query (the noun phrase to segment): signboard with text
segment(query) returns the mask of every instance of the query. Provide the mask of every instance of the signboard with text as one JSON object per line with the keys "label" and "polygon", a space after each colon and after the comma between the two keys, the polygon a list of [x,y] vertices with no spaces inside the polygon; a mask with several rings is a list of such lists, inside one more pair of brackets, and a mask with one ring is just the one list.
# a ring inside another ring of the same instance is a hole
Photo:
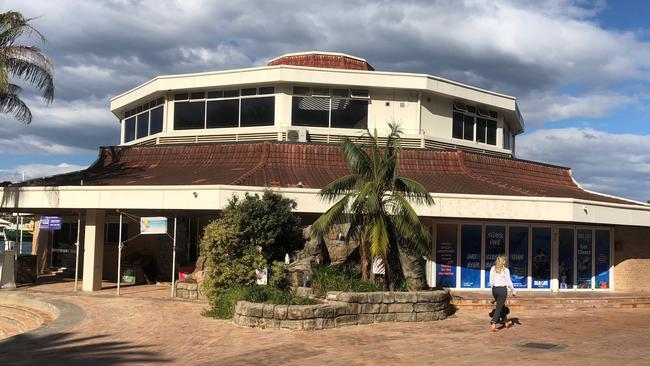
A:
{"label": "signboard with text", "polygon": [[62,218],[57,216],[41,216],[40,219],[39,230],[47,231],[56,230],[61,230]]}

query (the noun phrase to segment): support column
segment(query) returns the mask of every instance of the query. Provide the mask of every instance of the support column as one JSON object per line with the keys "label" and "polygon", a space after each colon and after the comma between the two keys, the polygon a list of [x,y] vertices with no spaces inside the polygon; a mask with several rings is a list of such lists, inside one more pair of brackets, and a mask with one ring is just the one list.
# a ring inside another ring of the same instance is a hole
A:
{"label": "support column", "polygon": [[96,291],[101,289],[102,281],[103,263],[105,219],[105,210],[96,210],[92,209],[86,211],[84,242],[84,249],[83,276],[82,291]]}

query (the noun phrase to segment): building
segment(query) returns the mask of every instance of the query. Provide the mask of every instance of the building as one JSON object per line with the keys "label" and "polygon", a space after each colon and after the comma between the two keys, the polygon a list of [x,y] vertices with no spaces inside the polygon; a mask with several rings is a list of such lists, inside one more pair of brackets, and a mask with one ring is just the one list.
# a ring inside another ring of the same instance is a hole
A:
{"label": "building", "polygon": [[[377,71],[363,59],[339,53],[310,52],[280,56],[263,67],[158,77],[111,99],[111,110],[121,123],[121,145],[100,148],[98,160],[86,170],[5,186],[1,202],[3,210],[64,215],[64,226],[41,255],[63,248],[73,259],[78,221],[84,248],[83,290],[92,291],[101,287],[101,278],[115,278],[117,269],[118,211],[132,218],[157,215],[178,217],[177,265],[191,263],[197,256],[201,228],[236,194],[274,189],[299,202],[297,209],[307,223],[329,207],[316,196],[322,186],[349,171],[337,145],[345,135],[363,143],[366,128],[385,135],[389,121],[399,122],[403,131],[402,174],[421,181],[434,197],[435,206],[415,208],[433,234],[431,257],[435,263],[435,278],[430,279],[438,286],[475,290],[487,287],[487,273],[497,253],[507,253],[516,288],[534,290],[647,290],[650,282],[650,205],[585,190],[573,179],[569,168],[516,159],[516,136],[526,128],[515,98],[429,75]],[[168,237],[136,236],[139,230],[134,219],[122,226],[123,237],[130,240],[124,252],[128,262],[139,263],[151,277],[170,279],[172,249]]]}

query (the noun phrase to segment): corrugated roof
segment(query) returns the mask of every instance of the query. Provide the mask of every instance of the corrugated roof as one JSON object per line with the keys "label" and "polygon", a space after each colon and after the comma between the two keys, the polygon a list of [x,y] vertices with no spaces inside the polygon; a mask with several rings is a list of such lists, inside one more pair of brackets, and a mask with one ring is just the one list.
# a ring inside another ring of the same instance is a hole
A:
{"label": "corrugated roof", "polygon": [[[338,177],[349,174],[350,170],[338,146],[323,144],[275,142],[253,142],[249,143],[103,147],[96,162],[86,170],[28,181],[17,185],[30,186],[43,186],[178,185],[212,185],[216,184],[269,187],[295,187],[299,181],[307,188],[321,188]],[[570,169],[511,158],[506,158],[461,151],[413,149],[404,149],[400,157],[400,174],[417,180],[433,193],[554,197],[579,199],[628,204],[634,202],[585,191],[573,181]]]}

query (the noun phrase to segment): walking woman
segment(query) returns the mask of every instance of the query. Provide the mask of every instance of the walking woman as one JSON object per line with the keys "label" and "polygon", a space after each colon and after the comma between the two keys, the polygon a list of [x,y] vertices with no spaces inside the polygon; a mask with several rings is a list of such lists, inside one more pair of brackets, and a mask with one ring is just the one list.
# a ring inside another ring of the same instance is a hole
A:
{"label": "walking woman", "polygon": [[[491,322],[491,331],[497,331],[497,324],[499,320],[506,301],[508,288],[512,291],[512,295],[516,297],[516,292],[511,281],[510,272],[507,266],[507,257],[502,255],[497,257],[493,266],[490,271],[490,280],[489,280],[493,296],[496,302],[496,307]],[[504,325],[508,327],[512,324],[506,320]]]}

